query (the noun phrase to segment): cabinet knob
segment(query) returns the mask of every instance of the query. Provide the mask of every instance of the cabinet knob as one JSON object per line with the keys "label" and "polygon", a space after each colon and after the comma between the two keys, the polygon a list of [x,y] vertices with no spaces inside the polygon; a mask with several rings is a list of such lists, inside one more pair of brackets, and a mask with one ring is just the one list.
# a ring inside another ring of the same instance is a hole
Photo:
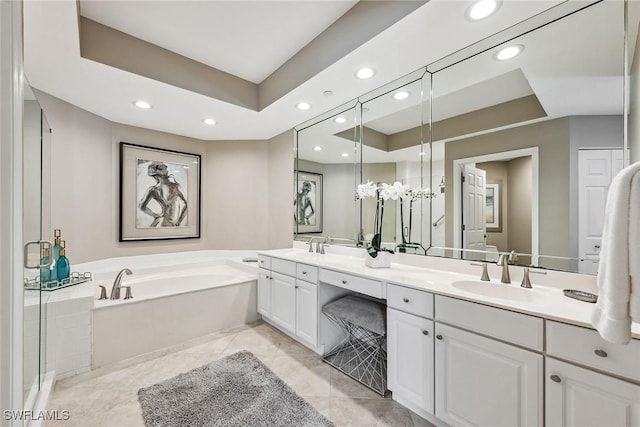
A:
{"label": "cabinet knob", "polygon": [[443,336],[439,334],[437,336],[436,334],[436,338],[439,340],[442,340],[443,338]]}
{"label": "cabinet knob", "polygon": [[425,335],[425,336],[429,334],[429,331],[427,330],[422,330],[422,334]]}
{"label": "cabinet knob", "polygon": [[296,285],[295,286],[296,289],[300,287]]}
{"label": "cabinet knob", "polygon": [[403,301],[404,303],[408,303],[409,301],[409,299],[405,297],[404,296]]}
{"label": "cabinet knob", "polygon": [[597,349],[593,351],[597,356],[602,357],[604,358],[608,356],[608,355],[605,350]]}
{"label": "cabinet knob", "polygon": [[555,382],[558,383],[562,382],[561,381],[561,378],[557,375],[551,375],[550,379]]}
{"label": "cabinet knob", "polygon": [[347,284],[347,281],[346,280],[342,280],[342,284]]}
{"label": "cabinet knob", "polygon": [[302,271],[302,274],[305,275],[308,273],[306,271]]}

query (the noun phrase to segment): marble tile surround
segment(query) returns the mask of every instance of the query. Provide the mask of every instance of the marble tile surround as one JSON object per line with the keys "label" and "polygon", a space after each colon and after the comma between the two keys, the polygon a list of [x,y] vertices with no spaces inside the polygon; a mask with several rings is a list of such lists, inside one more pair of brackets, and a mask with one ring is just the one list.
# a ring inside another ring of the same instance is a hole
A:
{"label": "marble tile surround", "polygon": [[70,410],[70,419],[66,421],[49,421],[46,426],[83,427],[129,427],[144,426],[137,396],[138,389],[167,379],[240,350],[249,350],[300,395],[337,426],[378,426],[431,427],[431,424],[389,398],[383,398],[321,361],[319,356],[264,322],[257,322],[251,325],[193,341],[188,344],[149,356],[136,358],[59,381],[55,386],[49,410]]}

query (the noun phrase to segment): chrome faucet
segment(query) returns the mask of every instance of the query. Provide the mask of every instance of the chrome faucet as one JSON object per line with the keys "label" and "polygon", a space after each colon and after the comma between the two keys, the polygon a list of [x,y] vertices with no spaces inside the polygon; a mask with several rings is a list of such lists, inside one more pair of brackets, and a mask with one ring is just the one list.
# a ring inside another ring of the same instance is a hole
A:
{"label": "chrome faucet", "polygon": [[309,240],[308,244],[309,246],[309,251],[307,252],[312,253],[313,253],[313,243],[314,237],[310,237]]}
{"label": "chrome faucet", "polygon": [[509,262],[513,260],[516,255],[515,251],[511,251],[508,255],[504,253],[500,255],[498,260],[497,265],[502,267],[501,283],[510,284],[511,282],[509,270]]}
{"label": "chrome faucet", "polygon": [[110,298],[112,300],[121,298],[120,297],[120,292],[122,279],[124,274],[129,275],[133,274],[131,270],[127,268],[125,268],[120,271],[116,277],[111,291]]}

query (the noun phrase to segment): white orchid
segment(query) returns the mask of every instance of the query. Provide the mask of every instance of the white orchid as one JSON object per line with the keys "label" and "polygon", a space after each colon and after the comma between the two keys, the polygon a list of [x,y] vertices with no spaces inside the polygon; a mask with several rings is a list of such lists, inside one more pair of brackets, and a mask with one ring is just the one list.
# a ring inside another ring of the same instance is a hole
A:
{"label": "white orchid", "polygon": [[357,198],[360,199],[367,197],[375,197],[377,193],[378,187],[378,186],[371,181],[370,180],[365,184],[359,184],[357,187]]}

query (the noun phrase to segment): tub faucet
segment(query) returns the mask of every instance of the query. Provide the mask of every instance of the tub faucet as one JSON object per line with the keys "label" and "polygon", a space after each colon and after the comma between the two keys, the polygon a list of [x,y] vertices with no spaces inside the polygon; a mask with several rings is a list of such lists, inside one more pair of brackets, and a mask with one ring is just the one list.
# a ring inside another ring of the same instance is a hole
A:
{"label": "tub faucet", "polygon": [[116,277],[111,291],[110,298],[112,300],[121,298],[120,297],[120,292],[122,279],[124,274],[129,275],[133,274],[131,270],[127,268],[125,268],[120,271]]}

